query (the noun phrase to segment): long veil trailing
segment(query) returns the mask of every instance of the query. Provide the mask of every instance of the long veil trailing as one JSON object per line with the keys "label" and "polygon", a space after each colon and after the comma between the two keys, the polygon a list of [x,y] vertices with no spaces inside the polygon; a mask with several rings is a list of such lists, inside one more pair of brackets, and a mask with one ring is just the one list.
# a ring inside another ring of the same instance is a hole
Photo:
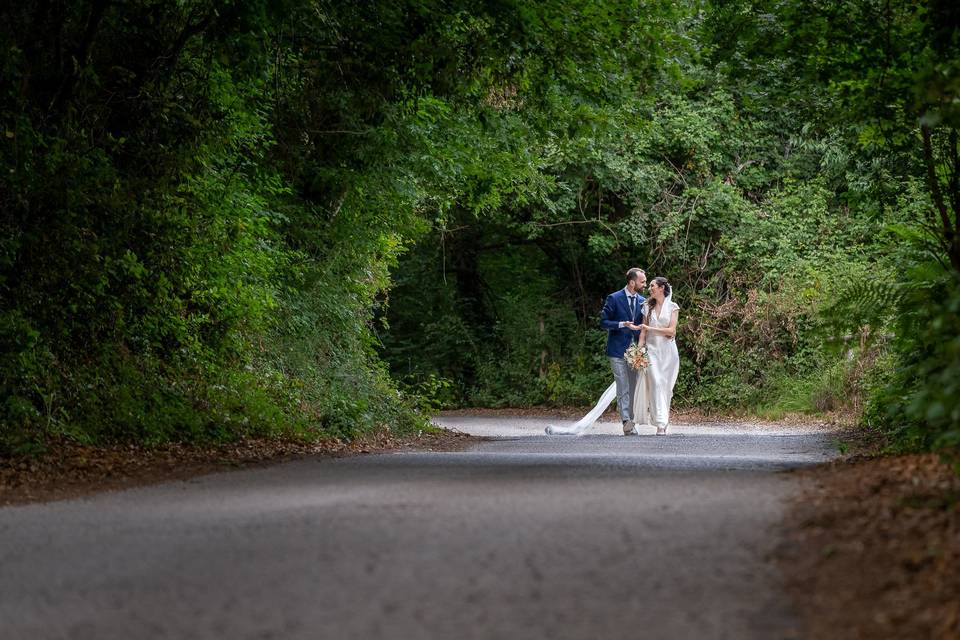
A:
{"label": "long veil trailing", "polygon": [[615,381],[606,389],[590,412],[574,424],[567,426],[549,424],[544,431],[549,435],[578,435],[595,423],[598,418],[603,414],[615,398],[617,394]]}

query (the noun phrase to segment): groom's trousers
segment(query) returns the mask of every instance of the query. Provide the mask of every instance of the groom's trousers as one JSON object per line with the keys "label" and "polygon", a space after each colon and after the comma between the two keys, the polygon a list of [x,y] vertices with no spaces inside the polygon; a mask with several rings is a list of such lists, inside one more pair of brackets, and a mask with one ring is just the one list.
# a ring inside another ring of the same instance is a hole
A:
{"label": "groom's trousers", "polygon": [[621,357],[610,357],[611,366],[613,371],[617,393],[617,405],[622,421],[632,421],[632,401],[638,378],[638,372],[634,369]]}

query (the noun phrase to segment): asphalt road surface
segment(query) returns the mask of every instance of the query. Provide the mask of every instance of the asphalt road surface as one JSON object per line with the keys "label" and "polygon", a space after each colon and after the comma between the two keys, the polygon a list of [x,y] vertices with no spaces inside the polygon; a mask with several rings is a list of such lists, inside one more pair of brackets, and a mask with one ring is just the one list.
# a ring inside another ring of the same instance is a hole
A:
{"label": "asphalt road surface", "polygon": [[611,435],[619,425],[604,424],[582,437],[541,435],[545,420],[455,418],[443,420],[446,425],[477,434],[508,436],[456,453],[401,453],[340,459],[309,459],[75,500],[0,509],[0,635],[1,639],[300,638],[361,639],[564,638],[765,639],[802,637],[772,558],[780,539],[776,525],[799,482],[788,469],[824,461],[834,454],[830,433],[743,425],[675,427],[669,437]]}

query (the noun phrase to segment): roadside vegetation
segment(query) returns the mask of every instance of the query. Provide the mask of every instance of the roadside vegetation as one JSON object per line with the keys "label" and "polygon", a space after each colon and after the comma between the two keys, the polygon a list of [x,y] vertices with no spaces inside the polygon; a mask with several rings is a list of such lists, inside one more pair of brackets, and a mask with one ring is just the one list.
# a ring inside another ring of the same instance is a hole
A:
{"label": "roadside vegetation", "polygon": [[679,407],[767,414],[845,410],[902,449],[955,451],[960,443],[960,193],[958,14],[951,4],[935,2],[605,2],[598,0],[480,3],[303,1],[222,3],[129,1],[15,3],[0,10],[0,122],[0,453],[23,455],[61,438],[84,445],[113,443],[226,442],[246,438],[352,439],[388,425],[398,433],[417,433],[437,408],[589,404],[608,382],[596,314],[631,265],[670,278],[682,310]]}

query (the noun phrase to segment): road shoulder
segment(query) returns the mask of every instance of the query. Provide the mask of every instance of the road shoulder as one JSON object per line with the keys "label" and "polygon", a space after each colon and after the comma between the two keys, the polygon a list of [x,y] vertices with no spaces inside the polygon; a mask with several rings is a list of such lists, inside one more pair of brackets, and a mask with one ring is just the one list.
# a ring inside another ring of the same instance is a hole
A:
{"label": "road shoulder", "polygon": [[76,498],[98,493],[191,478],[211,473],[269,465],[307,457],[332,458],[399,451],[456,451],[471,447],[484,439],[453,431],[445,430],[398,436],[384,429],[376,433],[350,441],[328,440],[313,443],[279,439],[248,439],[230,443],[211,445],[191,445],[175,443],[154,447],[123,445],[96,447],[65,441],[51,443],[42,455],[0,458],[0,507],[5,506]]}
{"label": "road shoulder", "polygon": [[877,638],[916,638],[945,639],[960,637],[960,509],[960,478],[934,454],[917,455],[854,457],[795,472],[806,488],[793,500],[786,521],[786,542],[779,559],[789,592],[806,625],[809,639]]}

